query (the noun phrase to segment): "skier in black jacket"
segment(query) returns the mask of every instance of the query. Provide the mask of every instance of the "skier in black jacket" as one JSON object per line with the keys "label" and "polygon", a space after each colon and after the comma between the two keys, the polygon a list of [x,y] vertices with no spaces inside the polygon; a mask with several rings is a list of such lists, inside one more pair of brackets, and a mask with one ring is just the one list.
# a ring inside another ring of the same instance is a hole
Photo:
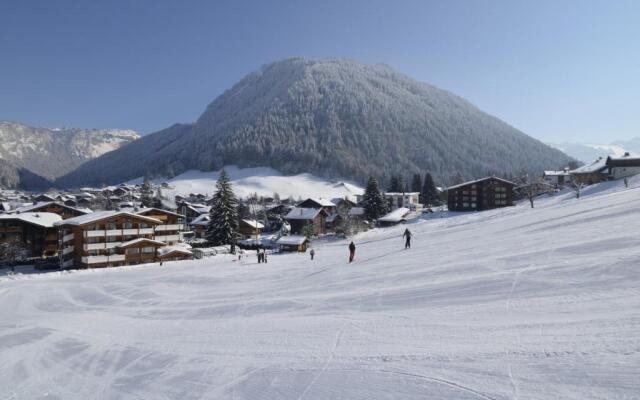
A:
{"label": "skier in black jacket", "polygon": [[354,243],[352,241],[349,246],[350,255],[349,258],[349,263],[350,263],[354,260],[356,247]]}
{"label": "skier in black jacket", "polygon": [[405,249],[410,248],[411,246],[411,239],[412,235],[411,231],[407,228],[402,236],[406,238],[405,243]]}

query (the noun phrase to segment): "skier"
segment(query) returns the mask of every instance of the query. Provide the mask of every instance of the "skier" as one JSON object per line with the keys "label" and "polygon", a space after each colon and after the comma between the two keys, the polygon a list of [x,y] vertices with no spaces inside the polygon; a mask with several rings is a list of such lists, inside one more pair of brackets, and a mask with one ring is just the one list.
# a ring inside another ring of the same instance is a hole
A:
{"label": "skier", "polygon": [[350,255],[349,258],[349,263],[350,263],[354,260],[356,247],[354,243],[352,241],[349,246]]}
{"label": "skier", "polygon": [[267,263],[267,256],[266,249],[263,249],[262,254],[262,259],[263,263]]}
{"label": "skier", "polygon": [[411,239],[412,235],[411,231],[407,228],[402,236],[406,238],[405,245],[405,249],[410,248],[411,246]]}
{"label": "skier", "polygon": [[258,263],[261,263],[262,261],[262,253],[261,255],[260,250],[258,247],[257,252]]}
{"label": "skier", "polygon": [[314,249],[311,249],[310,253],[310,257],[312,261],[313,261],[315,253]]}

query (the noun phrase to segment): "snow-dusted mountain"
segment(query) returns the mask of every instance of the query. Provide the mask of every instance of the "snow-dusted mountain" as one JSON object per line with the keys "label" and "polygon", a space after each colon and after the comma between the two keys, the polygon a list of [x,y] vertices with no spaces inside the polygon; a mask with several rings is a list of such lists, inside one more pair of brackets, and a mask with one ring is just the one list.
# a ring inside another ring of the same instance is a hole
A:
{"label": "snow-dusted mountain", "polygon": [[25,170],[49,180],[53,180],[75,169],[83,163],[118,148],[139,138],[138,134],[131,130],[103,129],[86,129],[68,128],[56,129],[33,127],[19,122],[0,121],[0,159],[5,161],[3,171],[11,164],[16,170],[20,169]]}
{"label": "snow-dusted mountain", "polygon": [[610,155],[617,156],[622,156],[626,152],[634,154],[640,154],[640,137],[639,137],[624,141],[615,141],[609,144],[583,143],[569,143],[549,144],[552,146],[562,151],[568,155],[576,159],[585,163],[590,162],[599,157],[605,157]]}
{"label": "snow-dusted mountain", "polygon": [[147,174],[172,176],[188,170],[215,170],[233,164],[243,167],[272,167],[286,174],[312,173],[319,176],[352,179],[363,183],[369,175],[384,179],[393,174],[409,175],[429,171],[440,181],[446,182],[458,172],[469,178],[495,173],[515,173],[524,170],[539,172],[543,170],[563,167],[571,160],[566,155],[526,135],[498,119],[483,112],[465,100],[451,93],[412,79],[384,65],[368,65],[349,60],[292,58],[270,64],[247,76],[212,102],[194,124],[179,124],[144,137],[130,145],[93,160],[58,181],[63,187],[123,182]]}

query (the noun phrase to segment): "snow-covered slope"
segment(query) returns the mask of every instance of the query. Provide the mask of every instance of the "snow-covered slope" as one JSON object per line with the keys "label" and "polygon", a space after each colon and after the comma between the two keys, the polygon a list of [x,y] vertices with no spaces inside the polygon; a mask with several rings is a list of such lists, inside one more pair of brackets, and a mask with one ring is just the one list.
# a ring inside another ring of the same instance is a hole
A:
{"label": "snow-covered slope", "polygon": [[253,256],[240,262],[222,258],[115,269],[46,274],[0,282],[0,393],[11,399],[53,398],[76,399],[422,399],[637,399],[640,392],[640,278],[639,270],[640,182],[634,178],[631,190],[616,182],[589,188],[578,201],[569,193],[536,202],[536,210],[524,205],[505,209],[440,218],[407,225],[414,233],[413,249],[403,250],[402,227],[371,231],[356,238],[356,262],[347,265],[347,242],[315,243],[316,258],[312,263],[306,254],[270,255],[268,264],[257,264]]}
{"label": "snow-covered slope", "polygon": [[[282,199],[292,196],[296,199],[300,197],[312,197],[327,198],[346,197],[354,199],[355,195],[362,194],[364,190],[356,185],[348,182],[331,182],[310,174],[301,174],[293,176],[285,176],[274,169],[265,167],[253,168],[239,168],[235,166],[224,167],[232,180],[234,193],[240,197],[247,197],[256,193],[260,196],[272,196],[277,192]],[[155,179],[157,183],[164,182],[169,183],[171,188],[162,192],[172,197],[176,194],[185,195],[192,193],[210,195],[215,191],[215,184],[220,171],[206,172],[191,170],[167,180]],[[141,183],[143,179],[139,178],[128,183]]]}
{"label": "snow-covered slope", "polygon": [[0,121],[0,159],[4,159],[19,168],[23,168],[45,178],[52,180],[73,170],[83,163],[120,147],[139,138],[138,134],[131,130],[58,128],[54,129],[34,127],[16,122]]}

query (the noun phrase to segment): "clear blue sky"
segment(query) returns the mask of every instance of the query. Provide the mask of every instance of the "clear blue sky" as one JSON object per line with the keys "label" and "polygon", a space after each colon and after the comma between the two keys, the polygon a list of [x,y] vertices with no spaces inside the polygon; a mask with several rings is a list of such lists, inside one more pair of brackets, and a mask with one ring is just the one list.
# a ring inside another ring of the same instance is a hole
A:
{"label": "clear blue sky", "polygon": [[525,132],[544,141],[606,142],[640,135],[640,1],[419,1],[172,1],[131,1],[1,0],[0,5],[0,119],[16,120],[40,126],[109,127],[132,128],[146,134],[178,122],[193,122],[211,101],[243,76],[266,63],[291,56],[346,57],[369,63],[386,63],[397,70],[460,95]]}

